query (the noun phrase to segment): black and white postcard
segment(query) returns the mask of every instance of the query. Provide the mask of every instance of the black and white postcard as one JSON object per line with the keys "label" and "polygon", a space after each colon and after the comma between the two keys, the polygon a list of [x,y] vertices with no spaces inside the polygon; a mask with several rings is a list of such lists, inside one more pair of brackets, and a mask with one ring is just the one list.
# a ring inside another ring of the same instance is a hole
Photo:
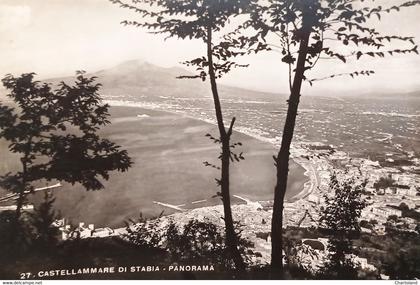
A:
{"label": "black and white postcard", "polygon": [[0,0],[0,280],[194,279],[377,280],[418,280],[420,276],[420,70],[420,0]]}

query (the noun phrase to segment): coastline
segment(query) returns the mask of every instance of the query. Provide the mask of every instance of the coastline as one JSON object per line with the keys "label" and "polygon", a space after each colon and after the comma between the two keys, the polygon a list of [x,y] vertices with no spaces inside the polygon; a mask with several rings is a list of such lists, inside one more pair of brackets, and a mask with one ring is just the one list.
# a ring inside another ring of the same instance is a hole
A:
{"label": "coastline", "polygon": [[[80,185],[70,185],[63,182],[63,187],[53,193],[57,197],[55,205],[70,224],[77,224],[83,221],[86,225],[93,224],[98,228],[103,227],[117,228],[123,226],[125,221],[138,218],[140,212],[147,218],[158,217],[163,210],[165,215],[176,213],[176,209],[153,203],[154,201],[169,205],[180,206],[183,210],[220,204],[220,199],[214,196],[218,189],[214,179],[220,175],[216,169],[203,166],[204,160],[218,165],[219,145],[213,143],[205,135],[206,133],[217,134],[217,126],[194,118],[188,118],[185,114],[140,108],[132,106],[120,107],[114,106],[110,109],[111,117],[111,124],[102,129],[98,134],[114,141],[128,151],[134,162],[133,167],[127,172],[113,174],[108,181],[104,181],[105,188],[100,191],[87,191]],[[246,159],[238,163],[232,164],[231,181],[232,205],[245,203],[232,195],[244,197],[253,201],[265,201],[272,200],[276,174],[272,159],[275,149],[272,144],[262,142],[248,135],[236,132],[233,139],[243,144],[238,151],[243,152]],[[307,178],[304,174],[305,170],[291,159],[290,164],[289,188],[286,198],[293,196],[302,190]],[[36,206],[42,202],[43,197],[39,194],[31,197],[30,203]],[[89,205],[96,205],[95,211],[90,210]]]}
{"label": "coastline", "polygon": [[299,193],[291,198],[292,202],[306,198],[308,196],[313,193],[314,189],[319,185],[319,179],[314,168],[314,165],[307,162],[302,160],[304,159],[294,158],[294,161],[306,170],[304,174],[310,179],[306,182],[305,182],[303,190]]}
{"label": "coastline", "polygon": [[[130,172],[114,174],[105,184],[106,188],[101,191],[87,191],[78,185],[63,185],[62,190],[54,191],[56,198],[56,206],[70,223],[93,224],[97,227],[120,228],[126,220],[137,219],[139,212],[150,218],[157,217],[163,210],[166,217],[178,213],[178,209],[162,206],[162,204],[183,208],[181,214],[196,209],[220,206],[220,199],[212,197],[217,190],[213,177],[217,177],[218,172],[211,168],[203,166],[203,161],[215,162],[220,149],[217,145],[210,143],[204,133],[215,133],[217,127],[209,122],[192,117],[184,113],[151,108],[119,102],[110,110],[113,115],[112,124],[100,134],[115,140],[119,144],[126,147],[135,160],[134,168]],[[242,150],[245,154],[246,160],[237,165],[232,165],[232,206],[246,205],[244,201],[234,196],[240,196],[253,201],[272,201],[275,182],[275,170],[271,158],[276,148],[273,144],[255,137],[251,134],[235,131],[237,139],[243,143]],[[286,193],[287,202],[294,201],[306,196],[311,184],[308,178],[308,167],[303,163],[291,158],[288,194]],[[30,202],[36,205],[43,201],[41,195],[34,195]],[[95,204],[99,210],[92,212],[87,205]],[[179,179],[183,177],[192,177],[192,179]],[[256,169],[259,174],[255,175]]]}
{"label": "coastline", "polygon": [[[156,111],[165,112],[177,115],[181,115],[185,117],[207,123],[215,126],[217,125],[216,121],[200,118],[195,117],[190,115],[185,112],[179,112],[172,110],[166,109],[162,106],[156,103],[136,102],[127,101],[111,100],[104,100],[104,102],[108,104],[112,107],[129,107],[150,110]],[[305,170],[304,174],[308,180],[304,184],[301,191],[290,198],[285,200],[286,203],[292,203],[298,200],[302,199],[306,197],[312,193],[315,187],[319,185],[315,170],[313,165],[302,159],[294,157],[289,158]],[[269,143],[275,148],[280,148],[280,142],[276,142],[275,139],[271,138],[264,137],[258,134],[254,133],[246,128],[242,127],[236,127],[233,131],[243,135],[248,136],[264,143]],[[293,145],[290,147],[293,149]]]}
{"label": "coastline", "polygon": [[[272,209],[271,208],[273,194],[271,191],[268,199],[249,199],[249,195],[240,196],[232,192],[232,209],[233,219],[241,224],[241,231],[243,237],[253,241],[256,251],[260,252],[261,256],[257,258],[255,262],[260,264],[269,263],[271,255],[271,244],[269,239],[258,238],[257,233],[266,234],[271,232]],[[172,210],[177,209],[162,216],[149,217],[153,220],[158,220],[158,231],[165,231],[168,224],[173,221],[180,229],[191,220],[195,219],[200,221],[213,223],[223,231],[224,224],[223,219],[223,207],[220,203],[207,205],[204,206],[199,203],[195,204],[191,201],[192,208],[182,207],[186,205],[188,200],[181,200],[182,205],[161,203],[152,202],[167,209]],[[306,216],[306,212],[307,197],[315,190],[318,183],[317,177],[314,165],[310,160],[294,155],[289,159],[304,170],[298,170],[303,173],[303,176],[307,179],[298,193],[285,200],[284,219],[284,226],[293,225],[300,224]],[[111,107],[126,107],[133,108],[134,111],[121,108],[125,115],[121,118],[116,118],[121,123],[130,122],[134,117],[141,120],[145,123],[153,118],[166,117],[159,114],[174,114],[173,118],[192,119],[198,123],[192,125],[202,125],[201,123],[214,126],[213,123],[189,116],[184,113],[155,109],[149,109],[137,104],[133,106],[125,104],[117,106],[111,104]],[[93,231],[83,226],[79,228],[82,238],[102,238],[112,236],[116,236],[124,238],[124,234],[127,234],[127,227],[115,226],[110,225]],[[235,132],[247,137],[256,141],[247,147],[261,149],[262,145],[269,145],[272,151],[278,146],[268,139],[261,139],[249,133],[243,133],[237,130]],[[270,169],[275,169],[270,159],[272,155],[261,157],[261,150],[257,153],[259,158],[270,162]],[[135,226],[142,221],[135,220],[131,220],[130,227]],[[199,134],[203,134],[201,128],[194,133],[194,138]],[[290,175],[289,181],[296,179],[296,175]],[[297,170],[290,169],[289,174]],[[162,124],[166,123],[160,119]],[[144,143],[150,144],[147,140]],[[206,143],[205,139],[202,143]]]}

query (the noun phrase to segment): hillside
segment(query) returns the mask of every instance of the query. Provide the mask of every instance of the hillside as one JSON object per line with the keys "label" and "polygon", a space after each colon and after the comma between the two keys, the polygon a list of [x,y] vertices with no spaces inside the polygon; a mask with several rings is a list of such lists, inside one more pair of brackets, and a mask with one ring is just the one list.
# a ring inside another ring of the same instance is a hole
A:
{"label": "hillside", "polygon": [[[157,66],[141,60],[130,60],[122,63],[111,68],[98,71],[87,75],[98,77],[97,81],[103,85],[102,92],[105,96],[105,99],[115,99],[139,101],[154,99],[161,97],[192,98],[201,98],[210,97],[211,95],[208,81],[203,82],[199,79],[177,79],[178,76],[187,75],[194,75],[185,69],[175,67],[167,68]],[[231,99],[260,100],[278,100],[278,94],[268,93],[248,90],[240,88],[223,85],[219,84],[219,91],[222,98]],[[71,83],[74,79],[74,77],[47,79],[46,82],[57,84],[61,81]]]}
{"label": "hillside", "polygon": [[[210,98],[211,94],[208,81],[203,82],[199,79],[177,79],[178,76],[194,74],[182,68],[176,67],[172,67],[166,68],[155,65],[143,60],[129,60],[121,63],[113,67],[97,71],[92,73],[88,73],[89,76],[96,76],[98,81],[103,85],[101,94],[104,94],[104,99],[139,101],[157,101],[155,99],[172,97],[177,98]],[[222,99],[262,100],[279,102],[279,97],[283,102],[288,94],[279,94],[252,90],[220,84],[219,83],[218,88]],[[354,97],[357,98],[368,98],[376,100],[416,100],[420,99],[420,90],[400,93],[392,91],[386,92],[368,91],[355,93],[354,92],[326,95],[327,96],[346,98]],[[74,75],[66,77],[45,79],[44,81],[56,85],[62,81],[71,84],[74,80]],[[6,91],[0,83],[0,99],[4,100]],[[311,97],[312,92],[307,92],[304,97]],[[316,98],[321,96],[313,96]]]}

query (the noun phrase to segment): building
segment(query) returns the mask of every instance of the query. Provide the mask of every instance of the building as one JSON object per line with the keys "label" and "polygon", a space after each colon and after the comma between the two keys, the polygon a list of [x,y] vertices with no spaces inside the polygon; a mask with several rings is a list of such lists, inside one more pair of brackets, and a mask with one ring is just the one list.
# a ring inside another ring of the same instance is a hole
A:
{"label": "building", "polygon": [[384,192],[386,193],[384,194],[391,195],[396,195],[397,193],[397,189],[394,187],[387,187]]}
{"label": "building", "polygon": [[404,188],[397,188],[396,190],[398,195],[404,196],[415,197],[417,195],[417,191],[413,186],[408,189]]}
{"label": "building", "polygon": [[401,185],[410,185],[415,182],[414,181],[413,177],[410,175],[405,174],[402,174],[398,175],[394,175],[394,179],[396,179],[397,183]]}
{"label": "building", "polygon": [[307,196],[307,200],[312,203],[317,204],[321,203],[320,202],[320,197],[317,195],[311,194]]}
{"label": "building", "polygon": [[[5,211],[16,211],[17,207],[16,205],[11,205],[9,206],[0,206],[0,212]],[[21,210],[24,211],[33,211],[34,209],[34,205],[30,204],[26,205],[23,205]]]}
{"label": "building", "polygon": [[402,215],[402,211],[399,210],[391,207],[385,206],[386,207],[381,207],[375,208],[377,207],[372,208],[372,213],[379,217],[379,218],[383,220],[387,220],[388,218],[389,217],[394,215],[398,217],[401,217]]}

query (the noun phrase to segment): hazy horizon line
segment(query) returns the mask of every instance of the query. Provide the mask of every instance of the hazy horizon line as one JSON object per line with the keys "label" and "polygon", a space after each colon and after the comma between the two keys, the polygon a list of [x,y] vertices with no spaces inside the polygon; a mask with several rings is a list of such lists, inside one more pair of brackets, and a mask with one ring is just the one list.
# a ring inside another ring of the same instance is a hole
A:
{"label": "hazy horizon line", "polygon": [[[420,98],[420,84],[418,87],[409,91],[405,90],[391,89],[381,90],[381,89],[365,91],[361,90],[357,91],[353,90],[344,91],[342,90],[337,94],[331,94],[326,95],[321,93],[328,92],[329,90],[325,88],[318,90],[310,95],[306,95],[307,92],[302,92],[302,96],[317,97],[339,97],[337,98],[346,97],[360,97],[368,94],[380,96],[379,92],[384,96],[391,97],[411,95],[413,93],[419,92],[419,100]],[[163,69],[181,69],[190,72],[187,68],[183,68],[182,64],[178,65],[166,66],[151,62],[144,58],[132,58],[134,59],[125,60],[107,67],[101,68],[91,71],[82,69],[76,70],[71,75],[67,74],[62,74],[41,76],[36,80],[51,83],[47,80],[54,80],[74,77],[75,79],[77,71],[85,71],[89,75],[93,75],[102,71],[106,71],[131,62],[136,62],[144,64],[148,64]],[[258,89],[254,87],[241,86],[233,83],[219,82],[220,85],[227,87],[236,88],[254,92],[265,93],[279,96],[288,96],[290,91],[281,91],[266,89]],[[0,89],[5,89],[1,83],[0,85]],[[6,73],[2,77],[3,77],[11,73]]]}

